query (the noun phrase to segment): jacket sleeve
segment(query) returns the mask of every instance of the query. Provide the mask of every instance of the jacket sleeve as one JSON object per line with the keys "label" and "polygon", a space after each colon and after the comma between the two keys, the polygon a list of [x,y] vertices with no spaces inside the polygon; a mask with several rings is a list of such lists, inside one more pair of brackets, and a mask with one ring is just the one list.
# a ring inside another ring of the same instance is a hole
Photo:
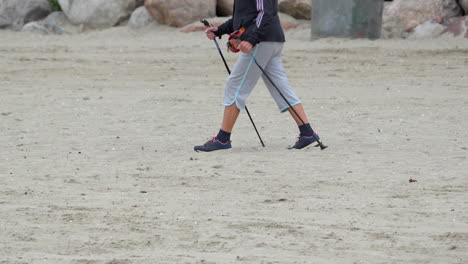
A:
{"label": "jacket sleeve", "polygon": [[268,33],[271,28],[273,18],[277,13],[277,6],[274,5],[277,4],[277,1],[271,0],[257,0],[257,9],[258,13],[255,25],[253,25],[253,28],[247,36],[245,36],[243,40],[247,41],[254,46],[259,43],[263,36]]}
{"label": "jacket sleeve", "polygon": [[217,36],[219,37],[225,34],[229,34],[233,32],[233,23],[232,18],[231,18],[219,26],[217,31],[213,33]]}

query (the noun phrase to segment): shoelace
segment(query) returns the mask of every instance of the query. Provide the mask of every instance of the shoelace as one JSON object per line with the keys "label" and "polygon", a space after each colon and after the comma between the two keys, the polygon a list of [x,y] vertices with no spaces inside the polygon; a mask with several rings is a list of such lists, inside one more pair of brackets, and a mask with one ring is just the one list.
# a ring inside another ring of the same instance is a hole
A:
{"label": "shoelace", "polygon": [[204,146],[210,145],[210,144],[215,142],[217,140],[216,137],[213,137],[213,138],[204,144]]}
{"label": "shoelace", "polygon": [[297,139],[296,143],[294,144],[297,145],[297,143],[301,141],[302,138],[310,138],[314,136],[299,136]]}
{"label": "shoelace", "polygon": [[303,137],[298,137],[297,142],[296,140],[295,145],[297,145],[301,140],[301,139],[305,137],[306,136],[301,136]]}

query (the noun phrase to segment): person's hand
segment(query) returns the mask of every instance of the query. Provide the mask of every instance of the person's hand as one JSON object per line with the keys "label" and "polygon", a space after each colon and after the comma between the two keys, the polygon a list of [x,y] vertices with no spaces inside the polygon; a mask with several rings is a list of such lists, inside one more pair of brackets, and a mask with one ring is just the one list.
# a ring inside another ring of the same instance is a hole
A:
{"label": "person's hand", "polygon": [[205,30],[206,37],[207,36],[210,40],[214,40],[216,37],[215,33],[218,29],[218,27],[210,27]]}
{"label": "person's hand", "polygon": [[244,53],[250,53],[253,47],[252,44],[247,41],[242,41],[239,45],[239,50],[240,50]]}

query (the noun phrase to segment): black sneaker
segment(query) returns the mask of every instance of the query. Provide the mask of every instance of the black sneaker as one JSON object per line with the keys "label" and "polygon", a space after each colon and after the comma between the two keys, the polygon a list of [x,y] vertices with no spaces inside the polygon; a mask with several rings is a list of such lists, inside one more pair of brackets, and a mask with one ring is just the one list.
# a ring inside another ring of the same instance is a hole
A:
{"label": "black sneaker", "polygon": [[196,152],[200,151],[205,152],[215,151],[217,150],[228,149],[232,148],[231,143],[231,141],[229,141],[225,143],[220,142],[216,137],[212,137],[214,138],[210,140],[203,145],[193,147]]}
{"label": "black sneaker", "polygon": [[317,133],[315,136],[305,136],[299,137],[294,146],[289,148],[290,149],[301,149],[306,147],[320,139]]}

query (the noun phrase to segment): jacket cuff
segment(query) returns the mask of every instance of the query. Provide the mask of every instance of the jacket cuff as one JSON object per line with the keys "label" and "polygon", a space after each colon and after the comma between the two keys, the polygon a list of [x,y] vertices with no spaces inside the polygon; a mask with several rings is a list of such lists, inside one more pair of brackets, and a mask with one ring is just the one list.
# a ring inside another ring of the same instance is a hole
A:
{"label": "jacket cuff", "polygon": [[255,37],[249,36],[245,38],[244,41],[246,41],[250,43],[251,44],[253,45],[251,46],[257,46],[255,45],[259,43],[259,42]]}
{"label": "jacket cuff", "polygon": [[217,37],[221,37],[223,34],[223,33],[218,26],[218,30],[214,32],[213,32]]}

